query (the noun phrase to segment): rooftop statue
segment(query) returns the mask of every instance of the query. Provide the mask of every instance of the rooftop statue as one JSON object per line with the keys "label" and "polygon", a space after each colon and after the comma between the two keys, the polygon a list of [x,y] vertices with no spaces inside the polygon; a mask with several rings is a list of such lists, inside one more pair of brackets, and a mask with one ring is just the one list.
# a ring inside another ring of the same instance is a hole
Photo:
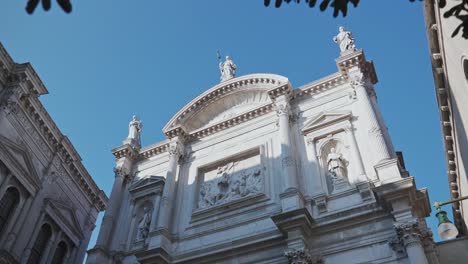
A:
{"label": "rooftop statue", "polygon": [[339,26],[339,32],[333,39],[333,41],[339,45],[341,53],[342,54],[346,52],[351,52],[356,50],[355,43],[355,41],[353,37],[351,32],[346,30],[343,26]]}
{"label": "rooftop statue", "polygon": [[224,62],[221,61],[219,53],[218,52],[219,67],[221,74],[221,78],[220,76],[221,82],[234,78],[236,74],[236,66],[229,56],[226,56]]}
{"label": "rooftop statue", "polygon": [[129,132],[128,136],[124,142],[129,144],[134,147],[141,147],[141,139],[140,139],[142,128],[142,123],[138,118],[135,114],[129,124]]}

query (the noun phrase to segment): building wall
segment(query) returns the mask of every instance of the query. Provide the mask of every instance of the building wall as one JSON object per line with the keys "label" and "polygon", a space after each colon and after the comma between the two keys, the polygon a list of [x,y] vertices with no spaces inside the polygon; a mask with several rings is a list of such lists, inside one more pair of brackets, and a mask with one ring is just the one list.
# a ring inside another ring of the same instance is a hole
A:
{"label": "building wall", "polygon": [[[439,111],[441,111],[441,125],[446,149],[449,183],[452,199],[462,196],[468,195],[468,177],[467,173],[468,161],[468,137],[467,133],[468,119],[468,80],[468,55],[467,40],[462,37],[462,32],[460,31],[457,36],[452,37],[453,32],[462,23],[458,18],[451,16],[445,19],[442,15],[455,6],[462,3],[458,1],[447,1],[447,6],[441,9],[437,6],[437,1],[427,1],[425,4],[425,13],[435,81],[436,87],[436,94],[439,104]],[[466,222],[468,219],[468,202],[462,200],[460,208],[458,203],[454,204],[454,213],[457,224],[462,234],[466,234]],[[467,14],[462,12],[461,15]],[[443,106],[447,106],[446,110]]]}
{"label": "building wall", "polygon": [[[103,225],[107,230],[101,230],[96,247],[89,251],[88,263],[235,263],[295,263],[301,259],[305,263],[409,263],[437,263],[432,247],[432,238],[424,220],[430,211],[426,190],[416,190],[413,178],[399,165],[376,103],[374,87],[376,79],[372,63],[365,60],[363,52],[357,50],[338,59],[339,72],[294,90],[286,77],[270,74],[253,74],[232,79],[210,89],[185,106],[163,129],[169,140],[140,149],[138,145],[126,144],[113,150],[116,159],[116,178]],[[340,154],[343,167],[342,178],[331,177],[330,158],[333,153]]]}
{"label": "building wall", "polygon": [[[37,97],[48,92],[29,64],[18,64],[14,62],[0,43],[0,64],[2,68],[0,76],[0,199],[4,198],[6,193],[13,188],[19,191],[19,201],[10,213],[6,213],[5,203],[0,204],[1,213],[8,216],[6,223],[0,231],[0,258],[9,263],[25,263],[29,259],[42,263],[50,263],[55,254],[60,242],[66,243],[65,263],[82,263],[92,231],[94,228],[97,215],[104,208],[107,198],[87,173],[71,143],[58,129]],[[39,260],[34,251],[41,227],[45,224],[51,227],[51,237],[46,240],[45,247],[38,251],[42,256]]]}

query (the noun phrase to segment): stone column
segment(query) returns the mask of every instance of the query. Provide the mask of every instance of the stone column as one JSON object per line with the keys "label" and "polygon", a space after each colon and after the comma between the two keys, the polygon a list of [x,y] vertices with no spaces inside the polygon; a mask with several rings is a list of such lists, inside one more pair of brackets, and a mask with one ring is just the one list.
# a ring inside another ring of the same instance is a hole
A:
{"label": "stone column", "polygon": [[[26,247],[24,247],[22,254],[20,263],[26,263],[30,255],[31,251],[32,248],[37,238],[37,236],[42,226],[45,213],[43,208],[42,210],[41,208],[41,212],[35,223],[33,227],[33,231],[28,242]],[[38,196],[37,194],[36,197]]]}
{"label": "stone column", "polygon": [[386,128],[385,123],[382,115],[379,109],[377,102],[377,97],[375,92],[373,88],[370,93],[370,97],[371,103],[379,121],[382,128],[383,133],[387,146],[389,150],[391,157],[395,159],[396,155],[393,144],[390,138],[387,127]]}
{"label": "stone column", "polygon": [[358,106],[359,116],[364,129],[368,131],[369,144],[374,151],[370,152],[373,158],[373,165],[377,164],[381,161],[386,159],[390,159],[391,157],[389,150],[386,144],[382,129],[380,126],[378,119],[373,107],[370,99],[368,93],[366,85],[369,85],[362,74],[359,69],[354,69],[354,72],[350,70],[350,79],[352,87],[355,89],[358,102]]}
{"label": "stone column", "polygon": [[306,175],[306,177],[311,178],[311,184],[312,184],[311,188],[312,192],[310,195],[325,194],[326,192],[327,191],[323,189],[323,184],[321,175],[320,170],[320,165],[316,149],[316,144],[315,140],[311,135],[307,136],[307,144],[311,154],[310,157],[311,159],[308,160],[312,165],[313,168],[310,174]]}
{"label": "stone column", "polygon": [[110,239],[111,232],[113,228],[114,222],[117,218],[120,206],[122,193],[124,185],[124,179],[127,173],[121,168],[114,169],[115,174],[115,178],[108,204],[102,222],[96,245],[96,246],[107,247]]}
{"label": "stone column", "polygon": [[128,196],[130,195],[128,191],[126,191],[124,200],[122,201],[130,201],[130,202],[129,206],[124,209],[125,210],[120,213],[119,226],[119,235],[118,240],[119,238],[118,251],[122,251],[126,250],[127,247],[126,247],[128,239],[128,233],[131,232],[131,222],[132,218],[130,217],[133,213],[135,202],[133,199],[129,199]]}
{"label": "stone column", "polygon": [[62,232],[60,229],[55,236],[53,240],[51,240],[50,247],[48,252],[48,256],[43,256],[43,261],[42,259],[41,264],[51,263],[52,259],[55,254],[55,252],[62,236]]}
{"label": "stone column", "polygon": [[6,250],[11,252],[16,241],[18,234],[18,233],[22,228],[23,225],[26,220],[26,217],[28,214],[33,201],[32,197],[30,195],[25,202],[23,207],[19,208],[18,208],[21,212],[21,213],[16,221],[5,242],[4,247]]}
{"label": "stone column", "polygon": [[351,183],[356,184],[354,183],[360,182],[367,181],[360,152],[355,138],[354,131],[353,127],[351,125],[345,129],[346,136],[351,148],[352,156],[351,154],[352,161],[355,165],[357,175],[355,176],[351,179],[349,179]]}
{"label": "stone column", "polygon": [[290,118],[291,112],[289,103],[286,95],[282,95],[277,97],[275,102],[276,110],[278,118],[279,134],[279,139],[281,146],[281,159],[282,169],[283,187],[283,191],[290,189],[297,189],[297,181],[295,173],[295,161],[291,151],[290,126]]}
{"label": "stone column", "polygon": [[12,176],[12,174],[10,171],[5,178],[5,180],[1,183],[0,188],[0,199],[4,197],[3,196],[5,192],[9,182]]}
{"label": "stone column", "polygon": [[127,235],[127,240],[126,245],[127,250],[130,250],[132,245],[132,237],[134,230],[135,221],[136,217],[135,210],[135,200],[132,200],[131,203],[131,207],[129,211],[130,213],[131,219],[129,229]]}
{"label": "stone column", "polygon": [[162,196],[161,199],[160,210],[158,218],[157,229],[160,230],[169,231],[170,229],[172,210],[174,202],[175,184],[177,170],[179,158],[183,150],[183,145],[180,138],[176,137],[171,140],[169,148],[169,158],[168,169],[166,173],[166,178]]}
{"label": "stone column", "polygon": [[406,252],[409,260],[411,264],[428,264],[421,239],[422,234],[425,230],[421,230],[416,221],[409,221],[411,222],[401,223],[395,224],[396,237],[390,243],[394,250],[398,246],[402,246]]}
{"label": "stone column", "polygon": [[160,204],[161,198],[161,194],[159,193],[157,193],[154,199],[153,206],[152,218],[149,229],[150,231],[150,232],[157,228],[157,222],[159,214]]}

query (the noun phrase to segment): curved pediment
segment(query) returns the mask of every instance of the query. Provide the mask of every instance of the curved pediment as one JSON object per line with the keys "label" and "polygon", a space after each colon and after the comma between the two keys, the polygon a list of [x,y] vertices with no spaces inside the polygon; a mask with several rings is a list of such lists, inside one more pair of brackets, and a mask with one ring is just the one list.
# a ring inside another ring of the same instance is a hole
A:
{"label": "curved pediment", "polygon": [[164,133],[181,126],[188,133],[201,129],[234,117],[240,115],[247,113],[271,104],[272,102],[268,94],[269,90],[286,85],[290,86],[288,79],[282,76],[271,74],[252,74],[232,79],[221,83],[213,87],[194,99],[180,110],[166,125],[163,129]]}

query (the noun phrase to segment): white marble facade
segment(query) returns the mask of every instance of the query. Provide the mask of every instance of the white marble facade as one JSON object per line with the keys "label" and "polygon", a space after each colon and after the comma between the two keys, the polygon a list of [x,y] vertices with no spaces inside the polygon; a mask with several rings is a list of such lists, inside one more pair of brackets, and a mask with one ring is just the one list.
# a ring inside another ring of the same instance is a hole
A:
{"label": "white marble facade", "polygon": [[108,200],[104,192],[100,190],[81,162],[81,158],[67,137],[62,134],[41,103],[39,97],[49,92],[29,63],[15,63],[0,43],[0,263],[45,263],[83,263],[91,234],[94,228],[98,213],[104,209]]}
{"label": "white marble facade", "polygon": [[430,214],[430,208],[426,189],[416,189],[414,180],[398,161],[378,107],[374,89],[377,79],[373,64],[365,58],[363,51],[355,48],[353,38],[352,45],[335,60],[339,71],[295,89],[286,77],[273,74],[251,74],[226,80],[204,92],[176,113],[163,129],[168,140],[144,147],[125,144],[113,150],[116,160],[115,172],[116,178],[96,246],[88,252],[87,263],[322,263],[332,264],[349,263],[437,263],[433,250],[433,241],[424,219]]}

